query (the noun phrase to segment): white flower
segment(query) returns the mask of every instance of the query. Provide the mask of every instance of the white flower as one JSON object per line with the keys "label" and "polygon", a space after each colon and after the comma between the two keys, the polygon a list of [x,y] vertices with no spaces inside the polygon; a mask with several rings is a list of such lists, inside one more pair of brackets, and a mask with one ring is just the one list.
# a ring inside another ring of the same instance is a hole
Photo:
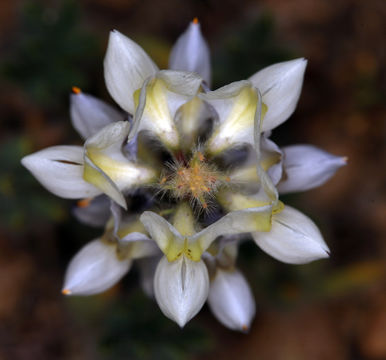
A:
{"label": "white flower", "polygon": [[62,197],[72,199],[78,199],[92,197],[103,193],[97,188],[83,179],[84,162],[83,157],[84,152],[82,147],[78,146],[53,146],[39,151],[30,155],[26,156],[22,159],[22,163],[37,179],[43,186],[56,195]]}
{"label": "white flower", "polygon": [[187,29],[178,39],[171,52],[169,60],[169,68],[175,70],[191,71],[200,75],[207,83],[210,87],[211,78],[210,52],[206,41],[203,37],[200,29],[200,25],[197,19],[194,19],[190,24]]}
{"label": "white flower", "polygon": [[141,47],[130,39],[114,29],[110,34],[107,51],[104,61],[104,70],[106,86],[114,100],[125,110],[130,114],[134,114],[135,110],[135,105],[134,94],[136,90],[141,88],[147,78],[157,73],[158,68],[151,59]]}
{"label": "white flower", "polygon": [[154,289],[157,302],[165,316],[175,321],[181,328],[192,318],[197,314],[204,304],[207,298],[209,290],[209,282],[207,270],[205,265],[202,261],[196,262],[184,256],[182,256],[176,260],[170,263],[165,256],[160,261],[157,267],[154,279]]}
{"label": "white flower", "polygon": [[188,234],[192,235],[193,230],[192,215],[189,208],[185,206],[178,211],[183,213],[182,217],[177,215],[180,221],[180,231],[182,226],[182,234],[173,226],[160,216],[154,213],[146,212],[141,216],[141,220],[150,235],[157,243],[166,256],[162,257],[157,267],[154,278],[154,293],[158,304],[164,315],[178,323],[182,328],[190,319],[196,315],[206,301],[209,290],[209,280],[206,266],[202,260],[199,245],[191,241],[187,238]]}
{"label": "white flower", "polygon": [[73,92],[70,97],[70,109],[71,121],[73,126],[83,139],[86,139],[94,135],[103,128],[113,122],[125,120],[125,115],[103,101],[88,94],[83,93],[79,88],[74,87]]}
{"label": "white flower", "polygon": [[252,233],[253,238],[259,247],[273,257],[282,262],[294,264],[304,264],[315,260],[329,257],[329,248],[325,243],[319,230],[315,224],[306,216],[297,210],[287,205],[281,212],[273,215],[272,220],[272,227],[270,232],[264,233]]}
{"label": "white flower", "polygon": [[211,280],[208,302],[210,308],[212,312],[223,325],[231,329],[246,332],[250,327],[251,322],[255,314],[255,301],[251,290],[243,275],[237,269],[225,270],[218,267],[214,276]]}
{"label": "white flower", "polygon": [[322,185],[330,179],[340,167],[346,165],[347,158],[343,157],[338,157],[314,146],[308,145],[294,145],[282,148],[284,160],[283,161],[284,174],[283,178],[278,185],[278,189],[281,194],[292,192],[309,190]]}
{"label": "white flower", "polygon": [[225,234],[234,234],[254,229],[262,230],[267,221],[260,222],[256,220],[259,216],[263,219],[271,214],[269,206],[249,211],[234,212],[227,215],[215,223],[198,232],[195,232],[194,218],[189,206],[182,204],[178,208],[174,217],[174,226],[157,214],[147,211],[141,216],[141,220],[152,239],[156,241],[160,249],[165,255],[158,265],[154,279],[154,289],[157,302],[165,315],[176,322],[182,327],[199,311],[207,299],[209,288],[209,281],[206,267],[201,257],[202,255],[218,236]]}
{"label": "white flower", "polygon": [[[273,65],[258,72],[247,80],[238,81],[213,91],[207,90],[210,79],[210,53],[195,19],[173,47],[169,62],[171,70],[160,70],[140,46],[116,30],[111,32],[104,64],[106,85],[112,97],[126,114],[75,88],[71,100],[71,117],[74,127],[86,141],[84,146],[56,146],[25,157],[22,162],[47,189],[60,196],[73,199],[88,198],[82,202],[91,206],[87,211],[76,211],[83,221],[96,225],[106,220],[107,199],[99,195],[111,198],[111,215],[102,237],[87,244],[73,259],[68,267],[63,293],[85,295],[101,292],[115,284],[130,268],[133,260],[154,257],[141,262],[149,271],[143,271],[143,286],[149,294],[153,293],[163,313],[182,327],[199,312],[206,300],[218,320],[231,329],[247,331],[256,312],[253,295],[244,277],[235,267],[237,252],[236,239],[250,235],[259,247],[278,260],[289,263],[299,264],[327,257],[329,251],[317,227],[308,217],[279,201],[279,193],[311,189],[327,181],[345,161],[310,145],[298,145],[281,149],[269,138],[271,130],[288,119],[294,111],[300,95],[307,61],[302,58]],[[133,193],[143,197],[143,201],[131,200]],[[134,209],[135,214],[125,213],[123,209]]]}
{"label": "white flower", "polygon": [[108,244],[97,239],[84,246],[75,256],[71,261],[68,267],[66,274],[62,292],[67,295],[90,295],[99,293],[104,291],[116,284],[129,270],[132,263],[130,259],[118,260],[117,253],[116,244]]}
{"label": "white flower", "polygon": [[105,234],[99,239],[94,240],[85,245],[72,259],[67,269],[62,293],[66,295],[90,295],[100,293],[108,289],[114,285],[130,270],[133,260],[154,256],[158,254],[158,250],[155,244],[144,234],[144,230],[142,226],[138,226],[138,220],[133,217],[121,222],[120,216],[116,213],[114,218],[107,224]]}
{"label": "white flower", "polygon": [[267,112],[262,125],[262,131],[267,131],[276,127],[288,119],[292,114],[295,109],[300,96],[305,70],[307,63],[305,59],[301,58],[293,60],[275,64],[261,70],[249,78],[255,87],[258,88],[262,96],[262,101],[267,107]]}
{"label": "white flower", "polygon": [[[262,232],[261,230],[251,231],[252,236],[259,247],[278,260],[289,263],[306,263],[315,260],[328,257],[329,251],[317,227],[307,216],[287,205],[285,207],[282,202],[278,202],[273,209],[271,220],[272,225],[268,231]],[[244,211],[264,205],[265,202],[259,193],[252,195],[245,195],[237,192],[223,191],[221,201],[222,206],[232,213],[240,211]]]}

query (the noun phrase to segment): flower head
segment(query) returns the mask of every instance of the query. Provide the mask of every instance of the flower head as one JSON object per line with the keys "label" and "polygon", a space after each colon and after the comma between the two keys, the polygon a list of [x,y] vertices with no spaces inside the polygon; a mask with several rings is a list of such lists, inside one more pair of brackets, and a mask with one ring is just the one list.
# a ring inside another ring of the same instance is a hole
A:
{"label": "flower head", "polygon": [[78,218],[92,225],[101,225],[108,219],[102,236],[83,247],[69,264],[62,293],[84,295],[99,293],[112,286],[128,271],[135,260],[141,259],[143,286],[148,294],[153,294],[163,313],[182,327],[197,314],[206,300],[218,320],[231,329],[247,331],[256,312],[253,295],[243,275],[236,269],[237,247],[241,239],[252,238],[260,248],[280,261],[297,264],[328,257],[329,250],[315,224],[308,217],[278,200],[280,193],[305,190],[318,186],[328,180],[346,161],[308,145],[280,148],[269,139],[270,131],[288,119],[294,111],[299,98],[307,61],[301,58],[273,65],[258,72],[246,80],[238,81],[215,90],[210,90],[210,59],[208,47],[202,35],[198,21],[194,20],[180,37],[172,50],[169,70],[160,70],[140,46],[116,30],[111,32],[104,64],[106,85],[111,95],[122,110],[117,110],[75,87],[71,98],[71,116],[73,125],[85,141],[84,146],[55,146],[25,157],[22,162],[46,188],[59,196],[72,199],[83,199],[75,212]]}

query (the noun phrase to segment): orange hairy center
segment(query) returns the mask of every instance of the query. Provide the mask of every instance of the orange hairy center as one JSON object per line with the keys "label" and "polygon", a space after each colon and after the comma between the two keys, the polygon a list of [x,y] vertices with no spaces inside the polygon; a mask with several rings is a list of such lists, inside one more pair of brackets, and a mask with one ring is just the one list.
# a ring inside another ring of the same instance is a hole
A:
{"label": "orange hairy center", "polygon": [[219,186],[226,181],[224,176],[219,173],[215,167],[206,163],[204,157],[200,152],[196,152],[188,163],[183,164],[179,163],[173,164],[171,171],[167,174],[161,177],[159,184],[162,189],[170,191],[172,196],[178,199],[188,198],[194,201],[205,209],[208,206],[207,203],[208,198],[214,194]]}
{"label": "orange hairy center", "polygon": [[193,167],[180,167],[175,176],[177,190],[181,191],[183,195],[184,194],[189,194],[190,193],[193,197],[197,198],[213,190],[217,182],[217,178],[213,172],[205,168],[205,166],[198,164],[194,164]]}

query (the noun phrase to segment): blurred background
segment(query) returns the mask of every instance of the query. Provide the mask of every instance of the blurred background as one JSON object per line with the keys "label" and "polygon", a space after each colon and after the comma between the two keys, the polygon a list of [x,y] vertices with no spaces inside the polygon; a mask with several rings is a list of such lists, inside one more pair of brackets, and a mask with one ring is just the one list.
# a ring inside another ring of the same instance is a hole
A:
{"label": "blurred background", "polygon": [[[0,148],[0,360],[39,359],[103,359],[189,359],[334,360],[386,359],[386,199],[385,158],[386,146],[385,71],[386,5],[385,0],[275,0],[253,1],[217,0],[54,0],[46,1],[0,1],[0,109],[1,115]],[[319,226],[331,250],[331,259],[300,266],[281,264],[262,252],[252,243],[242,245],[238,264],[252,286],[257,305],[257,315],[248,335],[227,330],[215,320],[206,306],[183,330],[163,316],[154,301],[145,297],[138,286],[138,272],[134,269],[119,285],[102,295],[82,298],[65,298],[60,292],[67,263],[82,245],[99,235],[102,230],[90,228],[78,223],[70,213],[76,203],[57,198],[44,189],[20,164],[21,157],[45,147],[61,144],[80,144],[80,139],[71,126],[69,119],[69,91],[74,85],[111,103],[103,78],[103,59],[110,29],[115,28],[138,42],[152,57],[161,68],[166,68],[171,45],[194,17],[198,17],[212,52],[214,87],[245,78],[272,63],[300,57],[308,58],[308,63],[302,95],[296,111],[289,121],[273,132],[273,139],[281,145],[296,143],[312,143],[334,154],[349,157],[348,165],[323,187],[304,193],[288,196],[283,200],[309,215]]]}

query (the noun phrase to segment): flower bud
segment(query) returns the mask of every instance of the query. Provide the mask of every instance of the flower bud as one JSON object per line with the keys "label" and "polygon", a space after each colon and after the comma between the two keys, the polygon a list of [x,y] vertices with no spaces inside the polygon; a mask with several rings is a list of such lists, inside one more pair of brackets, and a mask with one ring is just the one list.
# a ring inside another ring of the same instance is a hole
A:
{"label": "flower bud", "polygon": [[160,260],[155,274],[154,283],[154,289],[157,302],[165,316],[176,322],[182,327],[199,312],[207,298],[209,289],[209,281],[207,269],[203,261],[196,262],[186,258],[184,255],[170,263],[165,256]]}
{"label": "flower bud", "polygon": [[224,270],[218,267],[216,274],[211,283],[208,300],[209,307],[217,319],[225,326],[233,330],[238,330],[244,332],[248,330],[255,314],[255,301],[252,293],[243,275],[237,270]]}
{"label": "flower bud", "polygon": [[97,239],[85,245],[72,259],[66,271],[65,280],[62,292],[66,295],[90,295],[100,293],[108,289],[117,283],[129,270],[131,266],[131,259],[119,260],[116,253],[116,244],[107,244]]}
{"label": "flower bud", "polygon": [[305,215],[299,211],[289,206],[285,206],[283,210],[272,217],[272,227],[270,232],[253,232],[252,236],[257,245],[264,251],[276,259],[283,262],[293,264],[304,264],[316,260],[329,257],[329,249],[315,223]]}
{"label": "flower bud", "polygon": [[344,157],[335,156],[323,150],[311,145],[291,145],[283,148],[284,158],[283,164],[285,175],[283,179],[278,185],[278,189],[281,194],[309,190],[322,185],[330,179],[340,167],[346,165],[347,159]]}

